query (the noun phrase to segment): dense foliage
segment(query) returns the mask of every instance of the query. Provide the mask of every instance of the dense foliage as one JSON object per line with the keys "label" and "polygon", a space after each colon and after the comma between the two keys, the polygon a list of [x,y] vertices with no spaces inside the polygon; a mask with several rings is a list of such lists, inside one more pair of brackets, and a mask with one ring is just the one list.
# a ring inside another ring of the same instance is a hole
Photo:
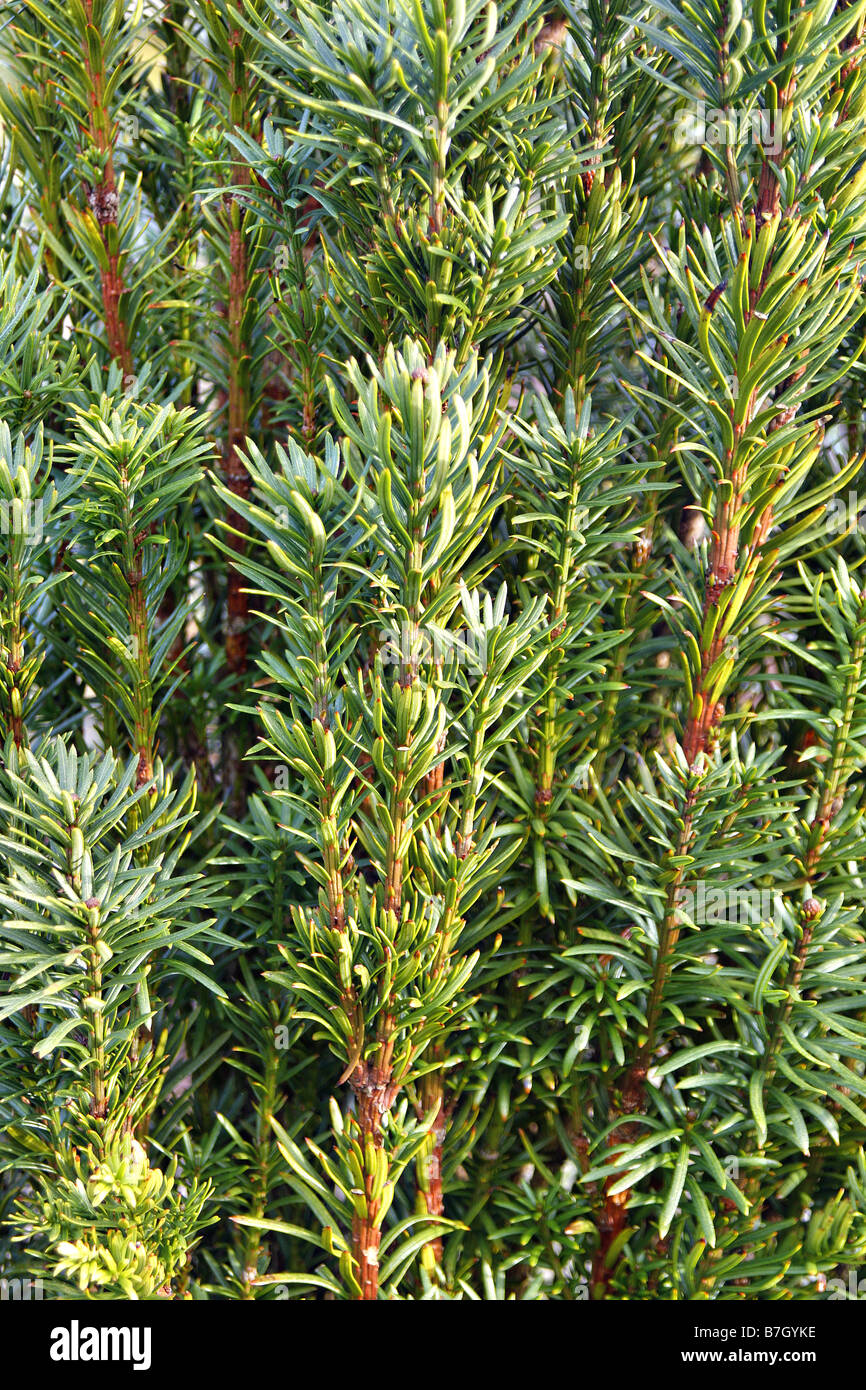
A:
{"label": "dense foliage", "polygon": [[4,0],[0,24],[0,1276],[39,1278],[51,1299],[806,1299],[828,1296],[866,1256],[866,968],[861,847],[866,781],[866,559],[858,487],[865,454],[866,0],[562,0]]}

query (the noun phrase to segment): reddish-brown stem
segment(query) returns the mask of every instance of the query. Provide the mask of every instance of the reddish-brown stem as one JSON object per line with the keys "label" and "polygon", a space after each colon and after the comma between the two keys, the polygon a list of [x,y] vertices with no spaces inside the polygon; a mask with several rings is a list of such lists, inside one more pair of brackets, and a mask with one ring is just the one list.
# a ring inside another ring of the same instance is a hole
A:
{"label": "reddish-brown stem", "polygon": [[[100,45],[98,68],[93,65],[90,46],[86,35],[82,48],[89,87],[88,137],[100,160],[102,176],[94,188],[85,183],[88,205],[97,225],[105,254],[105,263],[100,272],[103,313],[108,346],[112,356],[121,366],[125,377],[132,377],[133,365],[126,323],[122,313],[121,300],[124,290],[118,232],[119,202],[113,157],[115,132],[111,118],[105,104],[106,74],[104,70],[104,56]],[[92,0],[84,0],[88,28],[92,29]]]}
{"label": "reddish-brown stem", "polygon": [[[228,418],[224,460],[224,477],[226,486],[243,500],[249,496],[249,477],[240,455],[249,427],[250,399],[248,373],[248,349],[244,339],[244,318],[248,289],[248,266],[239,205],[230,197],[228,201],[230,274],[227,312],[228,328]],[[248,643],[248,603],[240,571],[232,564],[228,574],[226,635],[225,639],[226,665],[231,672],[239,674],[246,670]],[[238,554],[243,552],[246,521],[231,508],[227,515],[230,547]],[[236,183],[249,183],[249,172],[244,167],[236,172]]]}
{"label": "reddish-brown stem", "polygon": [[[689,854],[695,834],[695,813],[706,754],[725,712],[723,701],[715,698],[709,676],[730,634],[724,621],[719,621],[709,639],[700,641],[700,673],[681,744],[689,772],[673,859],[676,867],[668,885],[648,1006],[646,1035],[628,1071],[619,1096],[618,1112],[624,1121],[609,1135],[608,1144],[615,1151],[632,1140],[635,1129],[627,1117],[643,1112],[646,1078],[653,1057],[666,987],[681,929],[679,912],[685,871],[682,861]],[[707,632],[707,617],[738,576],[740,529],[748,488],[748,458],[739,456],[741,443],[751,424],[757,399],[754,390],[747,404],[743,423],[735,425],[731,406],[734,445],[725,462],[725,487],[717,507],[703,602],[701,631]],[[613,1194],[610,1190],[616,1179],[607,1180],[598,1222],[599,1242],[592,1263],[591,1286],[594,1299],[607,1296],[617,1263],[610,1252],[624,1228],[630,1188]],[[744,563],[748,585],[754,582],[759,552],[772,523],[772,508],[766,508],[758,519]],[[715,292],[705,306],[711,313],[719,295]],[[750,302],[750,316],[760,294],[759,289]]]}
{"label": "reddish-brown stem", "polygon": [[[425,1115],[435,1108],[436,1114],[428,1138],[428,1148],[419,1156],[419,1164],[423,1165],[424,1174],[423,1181],[419,1183],[427,1213],[432,1218],[440,1218],[444,1212],[444,1198],[442,1176],[443,1153],[447,1129],[447,1118],[444,1107],[444,1079],[441,1071],[427,1073],[422,1079],[420,1087],[421,1101],[420,1112]],[[442,1239],[437,1237],[425,1246],[426,1262],[436,1265],[441,1264],[443,1253]],[[434,1049],[434,1057],[438,1050]]]}
{"label": "reddish-brown stem", "polygon": [[[368,1140],[378,1149],[382,1146],[382,1118],[392,1107],[400,1086],[393,1079],[393,1034],[395,1023],[393,1015],[384,1014],[380,1021],[376,1059],[372,1064],[362,1060],[358,1062],[351,1077],[361,1135],[361,1143],[366,1153]],[[366,1212],[362,1218],[356,1214],[353,1219],[353,1255],[357,1267],[362,1301],[375,1301],[378,1296],[380,1228],[376,1221],[381,1203],[372,1197],[373,1176],[368,1172],[365,1177]]]}

